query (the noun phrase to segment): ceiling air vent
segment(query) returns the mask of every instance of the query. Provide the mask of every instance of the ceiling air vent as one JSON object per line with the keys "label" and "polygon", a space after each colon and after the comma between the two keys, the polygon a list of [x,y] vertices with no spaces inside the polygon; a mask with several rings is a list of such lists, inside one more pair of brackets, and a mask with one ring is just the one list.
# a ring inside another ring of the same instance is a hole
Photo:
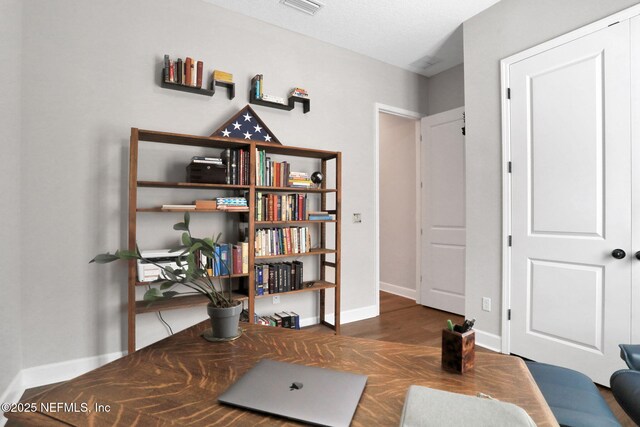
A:
{"label": "ceiling air vent", "polygon": [[293,8],[299,11],[306,13],[310,15],[315,15],[324,5],[317,1],[313,0],[281,0],[280,3]]}

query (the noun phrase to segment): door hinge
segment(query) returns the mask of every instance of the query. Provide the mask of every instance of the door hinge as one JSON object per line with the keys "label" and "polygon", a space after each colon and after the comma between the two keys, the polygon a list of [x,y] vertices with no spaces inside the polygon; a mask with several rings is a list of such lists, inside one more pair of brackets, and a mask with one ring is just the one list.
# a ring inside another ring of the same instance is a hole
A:
{"label": "door hinge", "polygon": [[510,160],[508,163],[508,173],[512,173],[512,163]]}
{"label": "door hinge", "polygon": [[420,282],[422,282],[422,274],[420,277]]}
{"label": "door hinge", "polygon": [[461,130],[463,136],[467,135],[466,134],[466,127],[462,127]]}
{"label": "door hinge", "polygon": [[508,238],[508,246],[511,247],[512,245],[512,235],[509,235]]}
{"label": "door hinge", "polygon": [[507,320],[511,320],[511,309],[508,309],[507,312]]}
{"label": "door hinge", "polygon": [[421,234],[422,236],[423,234],[423,229],[420,230]]}
{"label": "door hinge", "polygon": [[420,187],[422,190],[423,186],[423,182],[420,183]]}
{"label": "door hinge", "polygon": [[507,88],[507,99],[511,99],[511,89],[509,88]]}
{"label": "door hinge", "polygon": [[422,133],[420,136],[420,141],[424,140],[423,139]]}

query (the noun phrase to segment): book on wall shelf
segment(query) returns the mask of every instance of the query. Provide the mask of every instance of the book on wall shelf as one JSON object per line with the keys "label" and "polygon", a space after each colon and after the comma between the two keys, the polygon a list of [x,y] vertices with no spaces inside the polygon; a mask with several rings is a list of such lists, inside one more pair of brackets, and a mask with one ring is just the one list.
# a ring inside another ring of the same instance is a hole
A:
{"label": "book on wall shelf", "polygon": [[211,73],[212,79],[209,87],[207,84],[207,75],[204,70],[204,62],[190,57],[173,59],[165,53],[162,74],[162,87],[210,96],[215,95],[215,86],[222,86],[228,89],[228,98],[232,100],[235,96],[235,85],[233,82],[233,77],[231,73],[215,70]]}
{"label": "book on wall shelf", "polygon": [[[267,131],[266,126],[248,105],[228,120],[211,136],[186,135],[131,128],[129,182],[129,226],[128,239],[131,250],[135,250],[135,242],[150,233],[148,228],[140,233],[146,227],[155,227],[155,222],[149,222],[142,212],[175,211],[201,212],[192,215],[191,222],[201,227],[211,220],[211,215],[217,215],[213,232],[224,231],[224,238],[217,249],[227,268],[205,260],[204,265],[219,277],[224,288],[233,292],[233,298],[243,302],[248,323],[258,323],[265,312],[264,299],[277,294],[281,297],[282,310],[295,320],[292,309],[305,316],[319,317],[321,323],[336,332],[340,333],[341,207],[341,153],[282,145],[269,129],[270,142],[263,137],[244,140],[236,135],[225,137],[223,132],[247,115],[252,117],[251,126],[259,126]],[[179,295],[155,305],[140,299],[139,283],[136,273],[130,271],[128,282],[128,350],[136,351],[136,317],[143,313],[192,307],[205,307],[208,299]],[[211,176],[199,177],[203,182],[193,184],[170,182],[171,171],[188,165],[167,157],[166,164],[158,164],[152,176],[166,174],[168,179],[157,181],[145,180],[144,174],[149,172],[149,159],[143,160],[147,153],[172,144],[183,150],[192,149],[189,165],[205,168],[220,184],[206,182]],[[310,191],[305,188],[289,187],[289,178],[304,178],[305,170],[299,165],[318,162],[308,168],[335,173],[335,189]],[[303,313],[291,305],[291,294],[308,295],[318,295],[319,303],[315,313]],[[148,199],[143,193],[153,193],[155,188],[167,188],[168,193],[160,193],[171,198],[157,204],[163,208],[140,208],[137,201]],[[329,227],[306,223],[314,215],[330,215],[335,216],[335,224]],[[333,247],[312,248],[316,242],[334,242]],[[282,325],[283,317],[272,313],[268,323],[278,322]],[[238,215],[220,215],[220,207],[230,212],[241,211]],[[152,150],[140,150],[139,145],[155,144]],[[144,162],[145,168],[139,177],[138,162]],[[275,155],[287,156],[287,162],[279,161]],[[324,197],[326,192],[334,192],[336,197]],[[262,285],[255,281],[262,271]],[[297,324],[290,318],[289,326]],[[287,224],[290,220],[302,224]],[[237,150],[235,155],[227,149]],[[262,187],[269,181],[269,188]],[[331,276],[333,283],[326,281]]]}

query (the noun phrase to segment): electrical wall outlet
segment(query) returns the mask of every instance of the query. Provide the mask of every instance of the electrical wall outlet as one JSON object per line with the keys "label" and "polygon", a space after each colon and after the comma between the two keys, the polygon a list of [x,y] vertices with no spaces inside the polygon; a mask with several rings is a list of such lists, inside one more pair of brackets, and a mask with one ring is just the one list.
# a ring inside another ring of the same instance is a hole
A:
{"label": "electrical wall outlet", "polygon": [[353,223],[361,223],[362,221],[361,214],[359,213],[354,213],[353,216]]}
{"label": "electrical wall outlet", "polygon": [[273,296],[273,304],[279,304],[280,302],[280,296]]}
{"label": "electrical wall outlet", "polygon": [[482,310],[484,311],[491,312],[491,298],[487,297],[483,297],[482,300]]}

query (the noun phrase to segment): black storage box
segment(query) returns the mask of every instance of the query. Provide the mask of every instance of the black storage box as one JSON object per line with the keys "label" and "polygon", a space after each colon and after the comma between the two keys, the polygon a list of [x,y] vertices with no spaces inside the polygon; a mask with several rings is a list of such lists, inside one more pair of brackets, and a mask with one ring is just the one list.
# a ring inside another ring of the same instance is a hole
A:
{"label": "black storage box", "polygon": [[226,175],[226,165],[220,165],[204,163],[192,163],[187,166],[187,182],[198,183],[223,184],[227,184]]}

